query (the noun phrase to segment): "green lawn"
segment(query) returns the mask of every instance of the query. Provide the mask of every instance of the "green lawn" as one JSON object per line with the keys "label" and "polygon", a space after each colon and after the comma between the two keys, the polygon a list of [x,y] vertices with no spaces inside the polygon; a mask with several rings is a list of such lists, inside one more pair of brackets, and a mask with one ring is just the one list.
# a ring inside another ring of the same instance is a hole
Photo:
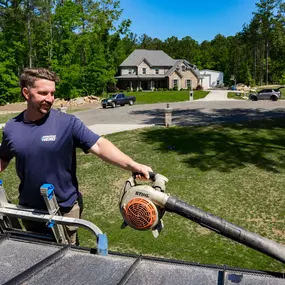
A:
{"label": "green lawn", "polygon": [[242,100],[246,100],[243,96],[244,94],[243,93],[229,92],[228,93],[228,98]]}
{"label": "green lawn", "polygon": [[[191,127],[156,127],[119,133],[106,136],[120,148],[136,160],[152,166],[155,171],[168,177],[167,193],[180,198],[188,203],[222,218],[248,230],[281,243],[285,244],[285,209],[284,205],[285,189],[284,185],[285,177],[285,119],[280,119],[223,126]],[[126,253],[142,254],[210,264],[226,264],[232,266],[273,271],[284,271],[284,265],[265,255],[221,236],[175,214],[167,213],[164,217],[165,228],[156,240],[150,232],[136,231],[130,228],[119,229],[122,221],[118,205],[120,191],[129,174],[127,172],[103,162],[91,154],[87,155],[78,150],[78,176],[80,188],[84,196],[85,206],[83,218],[91,221],[101,228],[108,236],[110,250]],[[18,181],[13,162],[7,170],[0,174],[0,178],[4,180],[5,187],[14,202],[16,202]],[[94,246],[94,237],[84,230],[80,230],[80,237],[82,246]]]}
{"label": "green lawn", "polygon": [[1,125],[3,123],[5,123],[12,118],[13,118],[19,114],[20,112],[18,113],[13,113],[1,114],[0,117],[0,121]]}
{"label": "green lawn", "polygon": [[[139,92],[125,92],[126,97],[127,96],[135,96],[136,98],[136,104],[145,104],[160,103],[173,102],[188,101],[189,99],[189,91],[185,90],[182,91],[161,91]],[[203,98],[210,92],[208,91],[194,91],[194,96],[193,94],[194,100],[195,100]]]}

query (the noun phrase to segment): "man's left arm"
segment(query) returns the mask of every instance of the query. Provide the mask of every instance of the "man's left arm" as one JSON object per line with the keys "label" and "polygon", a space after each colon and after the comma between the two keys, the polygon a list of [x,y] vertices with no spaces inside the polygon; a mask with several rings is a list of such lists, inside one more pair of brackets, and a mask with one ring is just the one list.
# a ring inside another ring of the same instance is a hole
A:
{"label": "man's left arm", "polygon": [[13,154],[9,146],[8,140],[4,128],[3,134],[2,141],[0,144],[0,172],[4,171],[6,169],[10,162],[13,157]]}
{"label": "man's left arm", "polygon": [[[112,143],[108,140],[102,137],[100,137],[97,141],[89,150],[89,152],[94,154],[96,155],[103,160],[107,162],[120,167],[123,169],[130,171],[134,173],[135,172],[142,173],[144,178],[149,179],[149,172],[153,172],[152,171],[151,167],[141,164],[136,162],[127,155],[121,151]],[[136,178],[142,178],[139,174]]]}

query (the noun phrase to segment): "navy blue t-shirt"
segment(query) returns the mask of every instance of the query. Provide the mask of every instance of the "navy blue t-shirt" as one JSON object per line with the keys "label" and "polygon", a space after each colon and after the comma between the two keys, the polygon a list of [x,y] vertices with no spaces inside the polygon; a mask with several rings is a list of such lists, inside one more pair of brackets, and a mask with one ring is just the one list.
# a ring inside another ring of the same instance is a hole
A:
{"label": "navy blue t-shirt", "polygon": [[3,132],[3,138],[0,150],[0,157],[5,160],[9,160],[15,157],[17,174],[20,179],[19,192],[19,204],[24,206],[41,209],[46,209],[45,203],[40,193],[40,187],[45,183],[49,183],[53,184],[55,188],[55,192],[58,202],[61,207],[71,207],[78,198],[79,193],[78,188],[78,183],[76,175],[76,147],[80,148],[86,153],[96,143],[100,136],[96,135],[84,125],[81,120],[72,115],[66,114],[52,109],[45,117],[37,121],[30,123],[24,121],[23,112],[16,117],[10,120],[6,125]]}

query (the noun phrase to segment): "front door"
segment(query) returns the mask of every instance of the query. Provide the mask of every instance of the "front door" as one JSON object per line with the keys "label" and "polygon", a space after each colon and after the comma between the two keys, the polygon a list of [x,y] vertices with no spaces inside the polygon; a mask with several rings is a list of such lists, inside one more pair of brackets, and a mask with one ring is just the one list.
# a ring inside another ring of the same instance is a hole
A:
{"label": "front door", "polygon": [[147,90],[148,88],[148,81],[142,81],[141,83],[141,87],[143,90]]}

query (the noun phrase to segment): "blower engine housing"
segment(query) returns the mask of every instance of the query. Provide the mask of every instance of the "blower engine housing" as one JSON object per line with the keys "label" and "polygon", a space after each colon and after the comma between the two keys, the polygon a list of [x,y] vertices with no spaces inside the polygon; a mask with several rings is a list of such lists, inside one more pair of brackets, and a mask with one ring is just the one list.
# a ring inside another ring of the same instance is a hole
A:
{"label": "blower engine housing", "polygon": [[167,178],[159,174],[156,174],[153,180],[153,186],[145,185],[138,185],[133,175],[127,180],[121,194],[120,203],[120,210],[124,220],[122,227],[129,226],[137,230],[147,230],[151,229],[153,232],[153,234],[156,238],[163,227],[162,218],[165,212],[164,206],[168,198],[168,195],[164,193],[165,189],[165,183],[168,181]]}

